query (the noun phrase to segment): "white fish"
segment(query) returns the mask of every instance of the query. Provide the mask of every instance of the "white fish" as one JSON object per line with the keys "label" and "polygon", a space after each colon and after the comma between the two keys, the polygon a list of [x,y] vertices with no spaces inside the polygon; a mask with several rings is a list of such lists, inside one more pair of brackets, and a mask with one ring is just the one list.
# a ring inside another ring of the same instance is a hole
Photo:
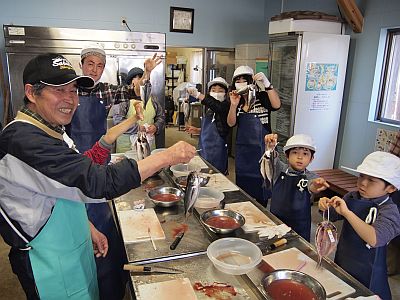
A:
{"label": "white fish", "polygon": [[191,208],[193,207],[197,200],[199,195],[200,187],[201,180],[202,180],[197,171],[193,171],[188,175],[186,189],[184,199],[185,217],[188,218]]}

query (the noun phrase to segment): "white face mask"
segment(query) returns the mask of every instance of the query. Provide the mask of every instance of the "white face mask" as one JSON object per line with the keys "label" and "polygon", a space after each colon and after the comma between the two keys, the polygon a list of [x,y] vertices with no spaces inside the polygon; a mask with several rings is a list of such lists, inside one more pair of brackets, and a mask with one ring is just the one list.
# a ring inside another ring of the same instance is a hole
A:
{"label": "white face mask", "polygon": [[236,82],[235,84],[236,90],[240,90],[239,89],[244,87],[248,85],[248,83],[246,82]]}
{"label": "white face mask", "polygon": [[225,97],[226,93],[222,92],[216,93],[218,92],[210,92],[210,96],[221,102],[225,100]]}

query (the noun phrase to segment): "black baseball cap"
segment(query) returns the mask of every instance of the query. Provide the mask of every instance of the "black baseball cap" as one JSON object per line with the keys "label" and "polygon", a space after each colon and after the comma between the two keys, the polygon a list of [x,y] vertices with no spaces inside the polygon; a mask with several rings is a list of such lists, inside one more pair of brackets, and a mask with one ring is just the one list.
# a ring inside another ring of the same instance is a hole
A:
{"label": "black baseball cap", "polygon": [[52,86],[62,86],[70,83],[76,81],[79,86],[89,88],[94,86],[94,80],[88,76],[78,76],[68,60],[60,54],[50,53],[39,55],[29,61],[24,70],[23,75],[23,84],[32,84],[41,83]]}
{"label": "black baseball cap", "polygon": [[133,78],[137,76],[138,75],[142,76],[144,73],[143,69],[142,69],[138,67],[134,67],[129,71],[127,76],[125,80],[126,84],[129,85],[131,84]]}

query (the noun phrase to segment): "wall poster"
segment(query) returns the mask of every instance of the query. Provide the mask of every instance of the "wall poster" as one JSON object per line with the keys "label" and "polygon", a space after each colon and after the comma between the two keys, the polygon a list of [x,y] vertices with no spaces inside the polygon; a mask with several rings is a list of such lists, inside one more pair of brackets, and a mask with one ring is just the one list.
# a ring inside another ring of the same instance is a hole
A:
{"label": "wall poster", "polygon": [[338,64],[309,63],[307,63],[306,70],[306,80],[305,91],[334,91],[336,90],[338,74]]}

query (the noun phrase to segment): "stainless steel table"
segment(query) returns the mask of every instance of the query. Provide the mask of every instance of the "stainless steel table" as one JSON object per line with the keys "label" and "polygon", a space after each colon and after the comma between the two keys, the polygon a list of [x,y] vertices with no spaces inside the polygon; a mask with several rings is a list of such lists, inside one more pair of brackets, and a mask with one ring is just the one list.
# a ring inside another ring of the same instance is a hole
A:
{"label": "stainless steel table", "polygon": [[[189,229],[176,249],[170,251],[169,246],[174,241],[173,230],[176,225],[184,222],[184,212],[183,203],[171,208],[154,207],[151,201],[146,198],[146,183],[142,186],[114,200],[114,207],[116,211],[133,209],[133,200],[145,199],[147,208],[154,208],[166,236],[166,240],[156,240],[157,251],[154,250],[150,242],[142,243],[125,244],[128,261],[135,264],[140,265],[157,263],[157,266],[171,267],[183,270],[184,274],[172,275],[155,275],[131,274],[131,282],[133,289],[133,296],[137,295],[138,286],[145,283],[159,282],[177,278],[189,278],[192,284],[196,282],[222,282],[234,286],[238,293],[233,299],[267,299],[262,292],[261,280],[265,273],[262,265],[245,275],[235,276],[222,273],[215,268],[205,253],[208,246],[212,241],[222,237],[233,236],[249,240],[257,244],[264,254],[268,254],[267,247],[277,239],[260,239],[256,233],[245,233],[241,228],[230,235],[217,235],[203,227],[199,221],[199,216],[203,210],[195,210],[193,215],[188,220]],[[373,295],[370,291],[330,260],[325,258],[322,266],[331,272],[351,286],[356,290],[352,297]],[[297,248],[313,259],[317,261],[317,254],[314,247],[292,231],[288,236],[288,243],[276,249],[276,252],[293,247]],[[226,192],[224,201],[228,203],[250,201],[255,205],[277,224],[282,222],[278,219],[243,191]],[[165,170],[158,175],[164,181],[163,186],[176,186],[172,174],[169,170]],[[196,293],[197,299],[212,299],[200,293]],[[211,165],[212,172],[217,172]],[[116,218],[119,225],[118,218],[118,212]]]}

